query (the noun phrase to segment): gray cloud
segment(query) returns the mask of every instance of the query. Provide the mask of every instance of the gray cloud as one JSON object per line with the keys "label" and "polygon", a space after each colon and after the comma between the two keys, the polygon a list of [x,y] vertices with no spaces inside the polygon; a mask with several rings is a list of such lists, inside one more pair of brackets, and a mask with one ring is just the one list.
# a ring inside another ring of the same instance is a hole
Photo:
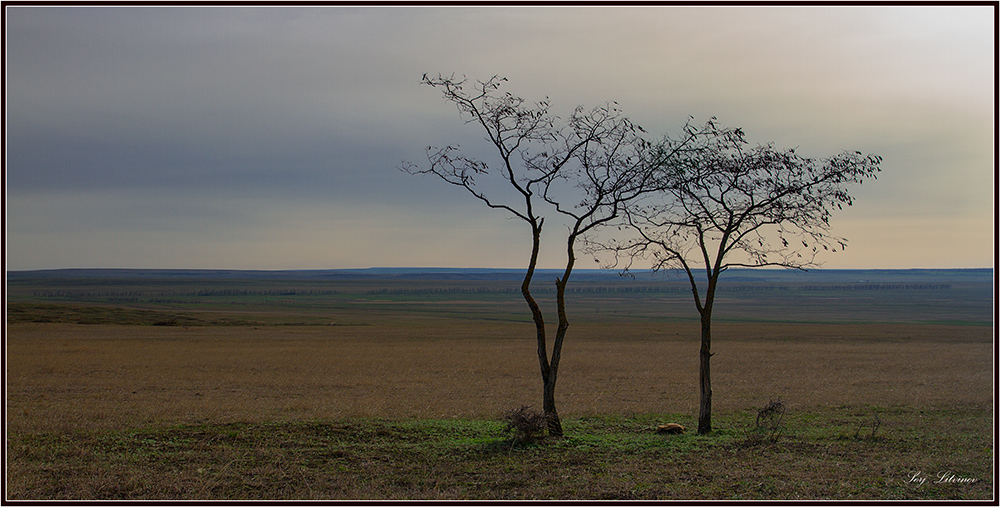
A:
{"label": "gray cloud", "polygon": [[[616,99],[635,120],[654,133],[675,132],[690,114],[744,127],[751,138],[826,156],[847,148],[875,152],[886,158],[879,182],[858,189],[858,211],[873,223],[918,216],[963,222],[992,213],[993,84],[992,9],[970,7],[798,8],[558,7],[266,7],[7,7],[7,203],[10,268],[141,264],[271,268],[363,266],[377,264],[520,266],[522,253],[518,226],[443,183],[398,172],[401,160],[424,161],[423,147],[460,142],[465,149],[488,156],[478,131],[465,127],[437,91],[418,84],[421,73],[464,73],[472,77],[508,75],[510,91],[534,100],[549,96],[560,111]],[[925,248],[930,231],[867,251],[865,258],[839,257],[829,267],[883,264],[904,249]],[[979,251],[982,265],[992,260],[992,243],[971,237],[955,249]],[[854,215],[841,235],[869,234]],[[237,262],[221,253],[232,249],[255,253]],[[559,264],[562,249],[552,247],[544,262]],[[323,265],[323,250],[340,252]],[[393,257],[401,242],[410,255]]]}

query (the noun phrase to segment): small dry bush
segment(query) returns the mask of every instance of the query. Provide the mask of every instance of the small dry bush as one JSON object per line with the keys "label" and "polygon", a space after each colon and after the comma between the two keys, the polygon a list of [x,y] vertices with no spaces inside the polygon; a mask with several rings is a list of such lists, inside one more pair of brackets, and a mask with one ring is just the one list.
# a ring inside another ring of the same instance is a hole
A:
{"label": "small dry bush", "polygon": [[529,443],[537,439],[543,435],[546,425],[546,419],[544,415],[534,410],[528,406],[522,406],[518,408],[510,410],[504,413],[502,421],[506,422],[505,433],[513,433],[514,443]]}
{"label": "small dry bush", "polygon": [[[862,439],[873,440],[877,439],[876,433],[881,425],[882,421],[877,412],[873,412],[870,422],[864,422],[859,425],[854,435],[854,439]],[[864,434],[865,430],[870,427],[870,432],[866,435]]]}
{"label": "small dry bush", "polygon": [[759,410],[753,427],[748,429],[746,440],[748,444],[754,445],[766,442],[776,442],[780,436],[783,429],[782,422],[786,409],[785,403],[779,398],[769,401],[763,408]]}

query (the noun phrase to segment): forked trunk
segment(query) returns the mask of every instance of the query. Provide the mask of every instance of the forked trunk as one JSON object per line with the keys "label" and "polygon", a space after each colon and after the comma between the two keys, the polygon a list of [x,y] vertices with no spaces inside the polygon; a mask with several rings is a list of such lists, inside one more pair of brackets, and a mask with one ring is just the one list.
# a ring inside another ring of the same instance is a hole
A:
{"label": "forked trunk", "polygon": [[530,285],[536,266],[540,243],[541,223],[533,224],[533,246],[532,253],[526,273],[521,286],[522,295],[529,307],[536,330],[537,354],[543,385],[543,412],[546,418],[547,431],[550,436],[562,437],[563,433],[560,420],[555,405],[555,384],[558,362],[554,353],[554,365],[550,365],[548,357],[545,325],[542,311],[530,292]]}
{"label": "forked trunk", "polygon": [[559,322],[554,343],[549,372],[545,385],[544,398],[545,413],[548,425],[548,435],[555,437],[563,437],[563,432],[558,414],[555,407],[555,389],[561,354],[562,345],[569,326],[568,319],[566,318],[564,301],[565,285],[563,281],[557,280],[557,304],[559,311]]}
{"label": "forked trunk", "polygon": [[575,263],[574,244],[577,234],[571,234],[568,239],[567,248],[567,264],[562,277],[556,279],[557,299],[558,325],[554,342],[549,372],[545,388],[545,413],[548,425],[548,435],[555,437],[563,437],[563,432],[558,414],[555,407],[555,388],[561,357],[561,351],[569,325],[565,302],[565,289]]}
{"label": "forked trunk", "polygon": [[550,379],[550,381],[546,382],[543,388],[543,410],[546,421],[547,432],[550,437],[563,437],[563,431],[558,413],[555,406],[555,379]]}

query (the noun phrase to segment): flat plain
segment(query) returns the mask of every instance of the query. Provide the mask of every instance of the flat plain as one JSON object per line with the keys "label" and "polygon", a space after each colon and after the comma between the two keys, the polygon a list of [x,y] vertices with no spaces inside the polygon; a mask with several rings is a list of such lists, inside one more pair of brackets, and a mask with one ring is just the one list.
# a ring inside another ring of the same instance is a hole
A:
{"label": "flat plain", "polygon": [[[500,414],[519,405],[540,405],[540,387],[533,330],[515,281],[389,277],[363,279],[8,277],[6,353],[7,499],[635,499],[994,499],[994,354],[992,273],[916,273],[903,280],[769,279],[767,274],[732,281],[720,300],[714,332],[713,378],[715,429],[712,435],[658,436],[652,429],[666,421],[696,426],[698,326],[689,293],[679,281],[580,281],[570,297],[572,323],[560,372],[556,401],[568,431],[567,438],[519,444],[503,432]],[[748,438],[759,408],[778,398],[787,408],[780,438],[762,444]],[[538,295],[548,310],[553,295],[540,285]]]}

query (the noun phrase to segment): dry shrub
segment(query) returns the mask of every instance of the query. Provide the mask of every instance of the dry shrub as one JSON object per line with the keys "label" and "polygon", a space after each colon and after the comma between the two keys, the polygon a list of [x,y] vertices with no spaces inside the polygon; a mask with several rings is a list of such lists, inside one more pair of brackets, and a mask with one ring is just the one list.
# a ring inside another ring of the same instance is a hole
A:
{"label": "dry shrub", "polygon": [[780,398],[776,398],[769,401],[762,409],[758,411],[754,426],[748,430],[746,439],[747,443],[753,445],[765,442],[776,442],[783,430],[782,421],[786,410],[786,406]]}
{"label": "dry shrub", "polygon": [[[877,412],[873,412],[870,424],[863,423],[859,425],[854,435],[854,439],[862,439],[873,440],[877,439],[876,434],[882,422]],[[869,435],[863,435],[863,430],[870,426],[871,429]]]}
{"label": "dry shrub", "polygon": [[503,416],[503,421],[506,422],[505,433],[513,433],[514,443],[528,443],[534,441],[542,435],[546,426],[546,417],[542,414],[525,405],[505,412]]}

